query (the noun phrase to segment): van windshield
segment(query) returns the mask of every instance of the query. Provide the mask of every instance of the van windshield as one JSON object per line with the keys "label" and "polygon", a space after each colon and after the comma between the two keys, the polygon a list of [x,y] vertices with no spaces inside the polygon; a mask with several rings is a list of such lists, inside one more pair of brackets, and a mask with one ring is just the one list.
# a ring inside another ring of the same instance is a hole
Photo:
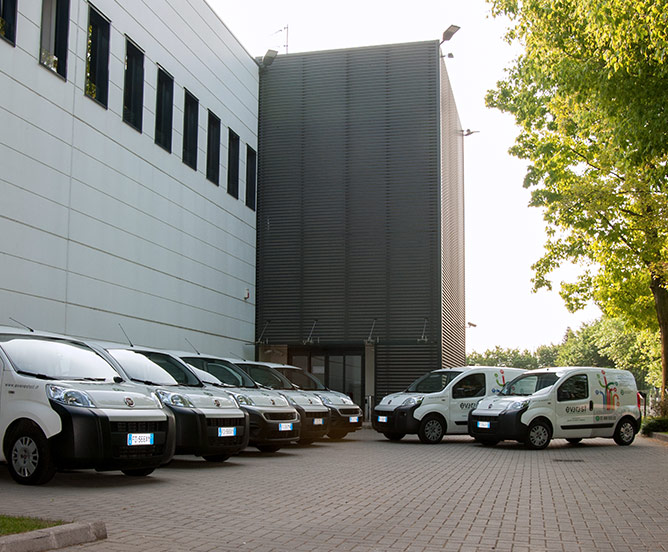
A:
{"label": "van windshield", "polygon": [[533,394],[542,389],[552,386],[559,378],[557,374],[553,373],[546,373],[532,374],[528,374],[522,375],[507,383],[502,389],[499,394],[505,396],[528,396]]}
{"label": "van windshield", "polygon": [[141,382],[149,385],[176,386],[177,382],[171,375],[160,366],[139,352],[122,349],[112,349],[108,351],[119,363],[130,379],[135,382]]}
{"label": "van windshield", "polygon": [[461,371],[436,371],[426,374],[411,384],[406,390],[407,392],[428,393],[432,393],[439,392],[445,389],[452,380],[462,373]]}
{"label": "van windshield", "polygon": [[292,383],[305,390],[328,390],[316,377],[311,374],[299,369],[287,368],[278,368],[276,369],[289,379]]}
{"label": "van windshield", "polygon": [[82,344],[65,340],[39,337],[5,335],[0,337],[0,345],[6,353],[15,369],[21,374],[35,376],[42,379],[57,380],[69,380],[112,381],[119,376],[110,363],[89,347]]}

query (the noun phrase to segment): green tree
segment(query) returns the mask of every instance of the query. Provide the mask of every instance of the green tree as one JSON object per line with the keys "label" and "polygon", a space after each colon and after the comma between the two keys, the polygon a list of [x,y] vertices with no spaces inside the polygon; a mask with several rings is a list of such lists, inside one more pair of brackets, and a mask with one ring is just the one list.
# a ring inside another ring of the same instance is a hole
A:
{"label": "green tree", "polygon": [[662,371],[660,386],[665,395],[668,363],[668,107],[668,0],[489,0],[494,14],[511,17],[508,41],[519,41],[524,50],[495,89],[488,94],[488,105],[512,114],[522,130],[510,152],[530,162],[524,185],[532,190],[531,205],[543,208],[548,234],[544,255],[535,265],[534,288],[551,287],[548,275],[565,261],[577,262],[583,269],[577,281],[561,284],[561,294],[570,310],[579,309],[593,298],[609,316],[622,317],[639,328],[660,330]]}
{"label": "green tree", "polygon": [[528,350],[521,351],[518,349],[505,349],[498,346],[483,353],[472,352],[467,358],[467,365],[514,367],[528,369],[534,369],[538,367],[537,361],[534,355]]}
{"label": "green tree", "polygon": [[615,367],[613,362],[599,350],[596,340],[596,332],[599,322],[587,324],[583,324],[576,333],[569,328],[566,333],[563,343],[559,349],[557,356],[557,365],[562,366],[586,366],[609,367]]}

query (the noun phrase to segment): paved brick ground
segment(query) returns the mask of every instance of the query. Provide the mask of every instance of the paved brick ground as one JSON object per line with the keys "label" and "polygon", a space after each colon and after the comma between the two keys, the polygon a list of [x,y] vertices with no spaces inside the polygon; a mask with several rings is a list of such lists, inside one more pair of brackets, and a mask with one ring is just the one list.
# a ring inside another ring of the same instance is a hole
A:
{"label": "paved brick ground", "polygon": [[510,551],[515,552],[668,551],[668,444],[639,437],[631,447],[619,447],[610,440],[596,439],[575,447],[557,440],[545,451],[531,452],[512,442],[486,449],[465,437],[449,437],[438,446],[421,445],[414,437],[395,444],[367,428],[340,442],[322,441],[308,447],[289,447],[274,455],[249,450],[219,466],[191,457],[180,457],[148,478],[133,479],[117,473],[74,472],[57,474],[51,484],[33,489],[13,484],[4,466],[0,466],[0,512],[82,521],[105,520],[109,536],[106,541],[70,548],[68,552],[222,551],[285,552],[335,551],[372,552]]}

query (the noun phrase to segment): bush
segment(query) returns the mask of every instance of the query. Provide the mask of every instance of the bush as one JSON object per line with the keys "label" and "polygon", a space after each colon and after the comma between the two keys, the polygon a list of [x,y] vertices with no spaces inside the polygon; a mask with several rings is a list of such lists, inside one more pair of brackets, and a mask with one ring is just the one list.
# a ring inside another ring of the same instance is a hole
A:
{"label": "bush", "polygon": [[654,417],[652,418],[648,418],[643,422],[642,427],[642,434],[645,435],[656,432],[668,432],[668,417]]}

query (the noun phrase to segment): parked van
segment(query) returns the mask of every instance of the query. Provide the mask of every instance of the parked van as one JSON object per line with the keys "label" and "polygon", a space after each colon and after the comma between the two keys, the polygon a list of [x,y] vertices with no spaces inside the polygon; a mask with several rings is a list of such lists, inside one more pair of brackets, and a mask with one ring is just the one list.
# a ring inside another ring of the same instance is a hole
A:
{"label": "parked van", "polygon": [[175,444],[174,416],[163,408],[155,394],[129,382],[116,371],[113,359],[78,340],[50,334],[0,327],[0,460],[7,461],[12,479],[22,484],[40,484],[49,481],[58,469],[73,469],[120,470],[127,475],[144,477],[173,457]]}
{"label": "parked van", "polygon": [[213,462],[221,462],[244,449],[248,443],[248,414],[241,410],[234,397],[224,391],[213,386],[208,386],[200,380],[188,366],[179,359],[163,351],[139,347],[120,348],[109,346],[108,351],[121,366],[123,372],[133,382],[144,384],[148,390],[154,391],[162,400],[165,406],[173,412],[176,419],[176,454],[192,454]]}
{"label": "parked van", "polygon": [[328,433],[330,425],[330,416],[329,409],[325,406],[320,398],[313,393],[300,390],[295,386],[282,374],[275,369],[275,363],[228,359],[245,371],[251,378],[259,384],[277,391],[287,398],[290,404],[298,411],[301,421],[300,437],[298,442],[302,444],[309,444],[318,439],[323,437]]}
{"label": "parked van", "polygon": [[637,391],[635,379],[629,371],[588,367],[559,367],[526,372],[507,384],[497,397],[484,399],[471,414],[468,426],[469,434],[484,444],[493,445],[502,440],[510,439],[524,442],[530,449],[545,449],[553,438],[562,438],[573,444],[580,442],[583,438],[600,437],[609,437],[622,446],[631,444],[641,424],[640,396]]}
{"label": "parked van", "polygon": [[361,408],[354,403],[352,399],[343,393],[329,389],[318,379],[312,374],[296,366],[279,364],[271,364],[275,369],[286,377],[301,390],[312,392],[330,409],[330,427],[327,434],[330,439],[343,439],[348,433],[353,432],[361,428],[363,423],[363,414]]}
{"label": "parked van", "polygon": [[499,392],[505,383],[525,371],[517,368],[479,367],[468,366],[436,370],[426,374],[411,384],[405,391],[388,395],[375,407],[372,419],[373,428],[390,440],[400,440],[407,434],[417,434],[423,443],[432,444],[439,443],[445,434],[467,434],[468,413],[474,409],[481,398]]}
{"label": "parked van", "polygon": [[286,398],[277,391],[261,388],[246,372],[229,360],[220,357],[197,353],[174,353],[183,361],[197,369],[204,370],[222,382],[226,391],[234,396],[242,409],[249,413],[249,444],[262,452],[275,452],[284,446],[299,440],[301,425],[299,414]]}

